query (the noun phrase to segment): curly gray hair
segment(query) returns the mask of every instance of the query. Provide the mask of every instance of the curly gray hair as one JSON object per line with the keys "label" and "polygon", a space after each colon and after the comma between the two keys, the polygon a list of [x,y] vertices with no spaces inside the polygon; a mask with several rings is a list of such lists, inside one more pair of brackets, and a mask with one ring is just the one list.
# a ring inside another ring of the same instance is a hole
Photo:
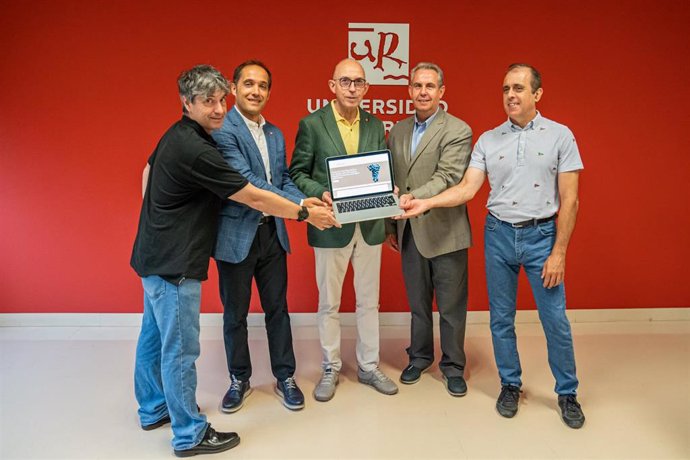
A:
{"label": "curly gray hair", "polygon": [[[205,97],[211,96],[218,91],[228,94],[230,90],[229,83],[222,73],[210,65],[197,65],[190,69],[182,72],[178,78],[178,85],[179,95],[184,98],[193,103],[196,96],[201,95]],[[187,111],[183,105],[183,112]]]}

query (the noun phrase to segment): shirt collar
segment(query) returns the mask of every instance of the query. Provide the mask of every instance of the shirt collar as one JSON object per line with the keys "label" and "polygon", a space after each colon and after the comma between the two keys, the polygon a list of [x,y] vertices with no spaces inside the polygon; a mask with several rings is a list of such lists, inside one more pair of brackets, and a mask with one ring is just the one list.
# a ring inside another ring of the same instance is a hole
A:
{"label": "shirt collar", "polygon": [[423,122],[419,122],[417,116],[416,111],[414,117],[415,126],[420,126],[420,127],[424,125],[425,128],[429,126],[438,113],[439,113],[440,107],[438,107],[436,112],[424,121]]}
{"label": "shirt collar", "polygon": [[211,142],[215,147],[216,143],[212,136],[208,133],[206,131],[199,123],[192,119],[188,115],[184,114],[183,115],[180,121],[183,124],[190,126],[198,134],[204,139]]}
{"label": "shirt collar", "polygon": [[359,122],[360,120],[360,115],[359,110],[357,110],[357,114],[355,120],[351,123],[348,122],[337,110],[335,104],[335,100],[331,100],[331,104],[336,121],[337,122],[341,122],[349,126],[351,126]]}
{"label": "shirt collar", "polygon": [[261,114],[258,123],[245,117],[237,107],[236,105],[232,108],[237,111],[237,112],[244,121],[247,126],[251,129],[254,128],[258,128],[256,127],[263,129],[263,128],[266,123],[265,119]]}
{"label": "shirt collar", "polygon": [[522,131],[533,130],[540,126],[543,118],[538,110],[536,116],[523,128],[515,124],[508,118],[507,122],[510,128],[515,131]]}

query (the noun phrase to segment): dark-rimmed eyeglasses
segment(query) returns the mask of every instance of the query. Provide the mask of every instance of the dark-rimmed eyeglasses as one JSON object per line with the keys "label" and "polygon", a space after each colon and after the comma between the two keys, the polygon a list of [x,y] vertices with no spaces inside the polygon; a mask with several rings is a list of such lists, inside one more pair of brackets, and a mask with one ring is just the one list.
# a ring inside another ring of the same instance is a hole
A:
{"label": "dark-rimmed eyeglasses", "polygon": [[363,78],[351,79],[347,77],[342,77],[336,80],[339,84],[341,88],[346,89],[350,88],[351,84],[355,83],[354,84],[355,88],[360,89],[364,88],[366,84],[366,80]]}

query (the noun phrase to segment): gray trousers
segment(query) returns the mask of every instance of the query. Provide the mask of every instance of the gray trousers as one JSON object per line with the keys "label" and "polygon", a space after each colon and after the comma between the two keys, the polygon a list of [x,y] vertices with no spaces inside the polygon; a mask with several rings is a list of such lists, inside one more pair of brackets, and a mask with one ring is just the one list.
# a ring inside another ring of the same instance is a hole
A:
{"label": "gray trousers", "polygon": [[456,251],[431,258],[425,258],[419,252],[415,244],[411,226],[407,224],[404,233],[401,251],[403,273],[411,316],[411,334],[410,345],[407,349],[410,364],[420,368],[426,368],[434,362],[433,322],[432,316],[433,298],[435,293],[440,319],[440,338],[442,357],[438,367],[446,377],[463,377],[466,360],[464,348],[467,308],[467,249]]}

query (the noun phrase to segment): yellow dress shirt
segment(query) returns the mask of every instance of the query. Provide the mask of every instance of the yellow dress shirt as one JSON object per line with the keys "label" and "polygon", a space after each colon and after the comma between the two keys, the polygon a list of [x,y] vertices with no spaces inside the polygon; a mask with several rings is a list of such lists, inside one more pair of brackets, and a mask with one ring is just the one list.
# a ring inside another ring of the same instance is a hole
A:
{"label": "yellow dress shirt", "polygon": [[355,119],[351,124],[341,115],[338,112],[335,105],[335,100],[332,100],[331,105],[341,137],[345,146],[347,154],[353,154],[358,153],[360,119],[359,110],[357,111],[357,115]]}

